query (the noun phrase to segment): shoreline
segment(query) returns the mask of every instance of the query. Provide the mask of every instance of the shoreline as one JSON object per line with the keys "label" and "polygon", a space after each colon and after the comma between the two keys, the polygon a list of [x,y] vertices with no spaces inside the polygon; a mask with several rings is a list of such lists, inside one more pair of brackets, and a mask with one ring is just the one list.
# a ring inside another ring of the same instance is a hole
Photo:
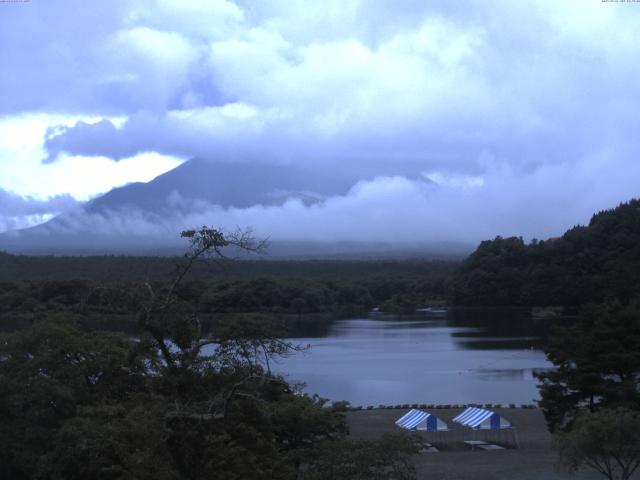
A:
{"label": "shoreline", "polygon": [[[345,409],[350,411],[392,410],[417,409],[425,410],[434,409],[443,409],[447,410],[454,409],[464,409],[470,407],[484,408],[489,410],[494,409],[505,409],[509,410],[522,409],[539,409],[539,406],[535,404],[503,404],[497,403],[493,404],[489,403],[484,404],[480,403],[454,404],[423,404],[416,403],[412,404],[398,404],[388,405],[380,404],[376,406],[372,405],[352,405],[348,404]],[[342,401],[336,401],[332,404],[340,404]]]}

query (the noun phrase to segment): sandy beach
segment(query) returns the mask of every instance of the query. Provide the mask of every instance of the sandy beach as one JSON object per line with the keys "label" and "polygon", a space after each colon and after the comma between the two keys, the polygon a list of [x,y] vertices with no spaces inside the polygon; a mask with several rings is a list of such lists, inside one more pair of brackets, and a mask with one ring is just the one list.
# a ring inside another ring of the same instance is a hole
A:
{"label": "sandy beach", "polygon": [[[459,426],[451,421],[462,409],[434,409],[429,411],[446,422],[453,429],[449,432],[429,433],[420,433],[429,442],[439,447],[439,452],[416,455],[414,460],[418,479],[452,480],[456,479],[493,480],[592,480],[604,478],[594,471],[584,471],[573,474],[559,471],[556,467],[558,457],[552,446],[551,436],[547,430],[542,413],[539,409],[503,408],[494,410],[510,421],[515,427],[513,431],[493,432],[478,432]],[[397,429],[394,422],[408,410],[404,409],[375,409],[347,412],[347,418],[352,436],[357,438],[372,439]],[[493,451],[472,450],[462,442],[471,439],[485,440],[492,443],[508,445],[509,449]],[[633,478],[640,478],[637,472]]]}

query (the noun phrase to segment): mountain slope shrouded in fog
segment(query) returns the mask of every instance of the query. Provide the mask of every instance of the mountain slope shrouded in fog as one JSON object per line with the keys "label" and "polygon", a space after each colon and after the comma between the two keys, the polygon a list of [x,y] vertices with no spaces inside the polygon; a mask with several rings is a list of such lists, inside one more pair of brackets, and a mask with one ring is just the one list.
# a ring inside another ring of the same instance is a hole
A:
{"label": "mountain slope shrouded in fog", "polygon": [[215,223],[215,213],[207,216],[207,212],[232,208],[245,208],[257,205],[278,205],[289,199],[297,199],[306,204],[320,201],[327,196],[345,194],[353,182],[336,174],[330,177],[318,171],[308,171],[300,168],[258,163],[217,162],[194,158],[146,183],[137,182],[116,188],[71,211],[58,216],[41,225],[0,235],[0,248],[16,251],[81,249],[103,249],[111,247],[115,249],[173,248],[179,245],[178,234],[180,229],[190,224],[190,216],[207,223]]}
{"label": "mountain slope shrouded in fog", "polygon": [[[41,225],[0,235],[0,249],[16,252],[35,253],[90,253],[113,252],[174,254],[183,247],[178,234],[182,228],[203,224],[219,226],[227,229],[255,226],[241,220],[232,224],[220,225],[220,218],[234,214],[273,209],[281,215],[286,215],[285,204],[301,209],[310,209],[314,206],[321,207],[328,198],[345,198],[360,179],[343,172],[278,165],[213,162],[197,158],[189,161],[147,183],[135,183],[117,188]],[[269,256],[300,258],[404,258],[420,256],[439,257],[460,257],[470,251],[470,245],[459,242],[423,241],[419,238],[412,242],[396,241],[391,230],[388,240],[368,239],[363,232],[361,238],[345,241],[338,238],[318,241],[312,238],[304,238],[305,230],[300,228],[300,237],[291,240],[284,236],[273,236]],[[257,228],[256,235],[266,237],[270,233]],[[416,180],[428,186],[428,179]]]}
{"label": "mountain slope shrouded in fog", "polygon": [[135,208],[143,211],[156,212],[168,209],[187,208],[191,202],[204,202],[226,208],[230,207],[244,208],[259,204],[268,205],[281,203],[291,197],[304,199],[306,201],[318,201],[326,196],[345,194],[353,184],[351,180],[338,174],[300,168],[296,166],[270,165],[258,163],[216,162],[195,158],[147,183],[136,183],[115,189],[89,203],[87,207],[87,212],[94,213]]}

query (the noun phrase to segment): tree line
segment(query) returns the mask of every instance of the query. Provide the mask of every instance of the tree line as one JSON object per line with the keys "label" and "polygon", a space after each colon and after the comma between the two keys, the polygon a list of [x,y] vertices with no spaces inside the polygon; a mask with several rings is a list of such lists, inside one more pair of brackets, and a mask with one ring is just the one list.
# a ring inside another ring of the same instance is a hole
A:
{"label": "tree line", "polygon": [[546,240],[533,240],[527,245],[521,237],[498,238],[481,242],[478,248],[460,266],[452,278],[450,296],[452,303],[460,305],[521,305],[525,306],[546,305],[580,306],[589,303],[598,303],[614,298],[626,304],[640,293],[640,200],[634,199],[613,209],[600,212],[594,215],[587,226],[576,226],[560,237]]}
{"label": "tree line", "polygon": [[[190,304],[202,319],[205,328],[211,328],[216,322],[250,316],[285,323],[295,336],[302,329],[323,331],[329,320],[364,315],[376,306],[392,313],[410,313],[420,306],[446,301],[447,282],[456,264],[447,262],[294,262],[230,261],[198,258],[191,266],[190,274],[175,290],[176,297]],[[54,257],[30,258],[0,253],[0,261],[8,269],[0,271],[0,320],[4,330],[26,328],[34,321],[55,312],[66,312],[77,317],[80,323],[103,329],[135,333],[137,316],[142,298],[138,286],[146,282],[158,288],[171,279],[174,272],[176,258],[129,258],[130,267],[119,257],[58,258]],[[25,270],[14,278],[6,272],[19,268],[23,263]],[[48,279],[49,269],[58,267],[60,271]]]}

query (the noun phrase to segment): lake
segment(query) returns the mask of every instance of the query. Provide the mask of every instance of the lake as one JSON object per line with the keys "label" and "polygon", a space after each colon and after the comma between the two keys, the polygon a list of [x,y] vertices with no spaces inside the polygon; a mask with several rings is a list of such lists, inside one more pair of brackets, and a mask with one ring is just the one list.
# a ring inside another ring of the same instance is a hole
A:
{"label": "lake", "polygon": [[524,309],[455,309],[442,313],[426,313],[400,318],[373,313],[367,318],[333,321],[324,336],[291,339],[295,344],[310,345],[309,351],[281,359],[272,367],[290,381],[306,383],[305,392],[333,400],[346,400],[356,405],[401,404],[409,403],[444,404],[469,403],[532,403],[539,398],[533,371],[553,367],[545,358],[542,348],[551,323],[563,320],[534,320]]}

